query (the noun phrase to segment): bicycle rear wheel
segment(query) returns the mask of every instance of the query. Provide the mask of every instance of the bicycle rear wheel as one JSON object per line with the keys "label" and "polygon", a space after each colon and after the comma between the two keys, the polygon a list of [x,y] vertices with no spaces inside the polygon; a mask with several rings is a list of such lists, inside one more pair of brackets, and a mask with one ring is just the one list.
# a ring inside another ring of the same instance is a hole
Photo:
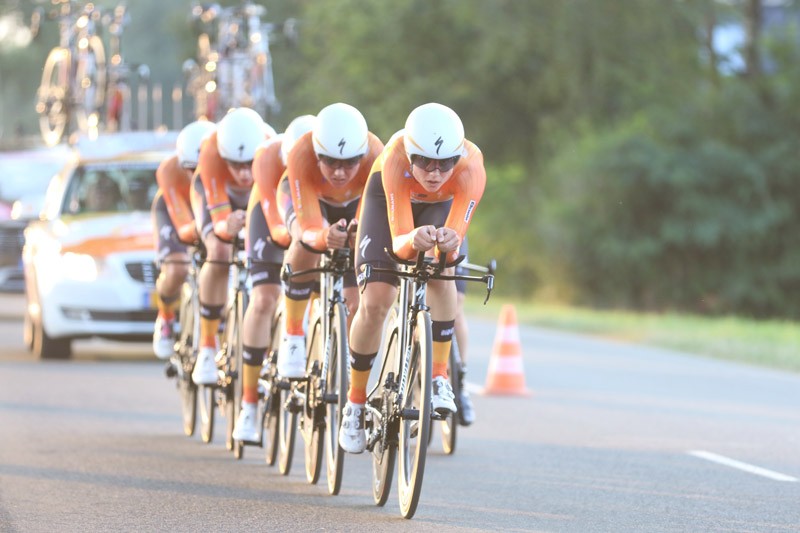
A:
{"label": "bicycle rear wheel", "polygon": [[[442,444],[445,454],[450,455],[454,453],[456,446],[457,429],[459,425],[459,411],[446,417],[441,423],[441,430]],[[460,410],[459,400],[461,392],[459,380],[460,360],[457,343],[454,335],[452,341],[450,355],[448,361],[448,376],[459,410]]]}
{"label": "bicycle rear wheel", "polygon": [[304,441],[305,457],[305,466],[307,481],[312,484],[317,484],[320,475],[324,434],[321,427],[324,422],[320,409],[324,400],[321,396],[323,392],[320,387],[322,378],[321,374],[325,348],[323,334],[323,323],[324,317],[320,316],[321,307],[317,298],[310,314],[309,323],[309,335],[307,339],[307,362],[306,369],[309,379],[305,387],[305,401],[302,409],[301,430]]}
{"label": "bicycle rear wheel", "polygon": [[390,311],[380,352],[383,358],[377,384],[370,393],[368,399],[368,405],[382,415],[376,416],[369,408],[365,417],[365,426],[367,434],[367,441],[376,440],[371,450],[372,460],[372,484],[374,503],[379,506],[383,506],[386,502],[390,493],[397,452],[397,445],[395,435],[386,435],[390,431],[396,434],[396,428],[389,426],[388,419],[391,409],[391,401],[394,396],[392,389],[398,374],[399,361],[398,346],[399,340],[398,317],[397,309],[393,307]]}
{"label": "bicycle rear wheel", "polygon": [[416,416],[404,417],[400,422],[398,449],[398,488],[401,513],[404,518],[412,518],[417,507],[421,491],[427,451],[428,435],[431,428],[431,407],[432,339],[430,314],[426,311],[420,311],[417,315],[416,332],[412,332],[411,337],[414,341],[408,378],[402,391],[402,408],[404,412],[417,412]]}
{"label": "bicycle rear wheel", "polygon": [[331,327],[331,351],[326,380],[325,400],[326,404],[325,446],[326,456],[326,475],[329,494],[336,495],[340,492],[341,487],[345,454],[338,442],[339,421],[346,402],[349,385],[349,348],[347,336],[347,328],[346,309],[343,303],[338,303],[334,309],[334,315]]}

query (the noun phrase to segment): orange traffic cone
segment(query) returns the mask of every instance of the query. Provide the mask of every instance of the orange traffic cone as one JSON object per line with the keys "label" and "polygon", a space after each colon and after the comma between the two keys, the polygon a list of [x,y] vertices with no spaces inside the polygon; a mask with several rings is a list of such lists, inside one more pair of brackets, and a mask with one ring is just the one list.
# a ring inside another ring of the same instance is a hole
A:
{"label": "orange traffic cone", "polygon": [[515,307],[509,303],[502,307],[498,322],[498,326],[490,361],[484,394],[529,396],[531,392],[525,388],[525,384],[522,353]]}

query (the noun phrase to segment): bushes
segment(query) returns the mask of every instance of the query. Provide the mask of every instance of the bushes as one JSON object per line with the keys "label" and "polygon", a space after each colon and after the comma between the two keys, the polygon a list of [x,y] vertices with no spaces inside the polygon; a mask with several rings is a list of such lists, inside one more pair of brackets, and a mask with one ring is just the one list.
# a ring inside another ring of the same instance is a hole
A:
{"label": "bushes", "polygon": [[800,196],[800,168],[791,153],[798,153],[800,139],[781,103],[768,105],[731,79],[731,88],[712,97],[701,95],[680,110],[651,110],[601,134],[590,134],[561,152],[546,171],[547,193],[538,198],[538,226],[542,228],[543,253],[552,259],[553,268],[567,269],[577,295],[576,302],[604,307],[623,307],[646,310],[677,310],[769,316],[800,317],[800,305],[788,296],[800,288],[798,200]]}

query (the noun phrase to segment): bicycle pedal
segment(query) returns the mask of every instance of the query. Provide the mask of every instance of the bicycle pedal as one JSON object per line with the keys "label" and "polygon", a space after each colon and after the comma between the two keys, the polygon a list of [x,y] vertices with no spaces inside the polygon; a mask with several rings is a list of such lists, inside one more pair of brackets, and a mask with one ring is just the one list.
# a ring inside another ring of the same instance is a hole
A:
{"label": "bicycle pedal", "polygon": [[434,410],[431,413],[431,419],[436,421],[440,421],[446,419],[448,414],[443,414]]}
{"label": "bicycle pedal", "polygon": [[410,438],[415,438],[418,436],[419,428],[419,423],[420,422],[416,421],[411,424],[410,429]]}

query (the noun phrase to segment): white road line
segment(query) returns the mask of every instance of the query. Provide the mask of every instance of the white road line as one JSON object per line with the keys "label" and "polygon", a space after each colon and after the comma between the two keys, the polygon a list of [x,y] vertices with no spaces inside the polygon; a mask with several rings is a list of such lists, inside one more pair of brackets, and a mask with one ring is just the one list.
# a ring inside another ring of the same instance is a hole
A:
{"label": "white road line", "polygon": [[736,460],[710,452],[701,450],[696,450],[686,452],[690,455],[713,462],[772,479],[777,481],[798,482],[798,478],[793,477],[770,470]]}

